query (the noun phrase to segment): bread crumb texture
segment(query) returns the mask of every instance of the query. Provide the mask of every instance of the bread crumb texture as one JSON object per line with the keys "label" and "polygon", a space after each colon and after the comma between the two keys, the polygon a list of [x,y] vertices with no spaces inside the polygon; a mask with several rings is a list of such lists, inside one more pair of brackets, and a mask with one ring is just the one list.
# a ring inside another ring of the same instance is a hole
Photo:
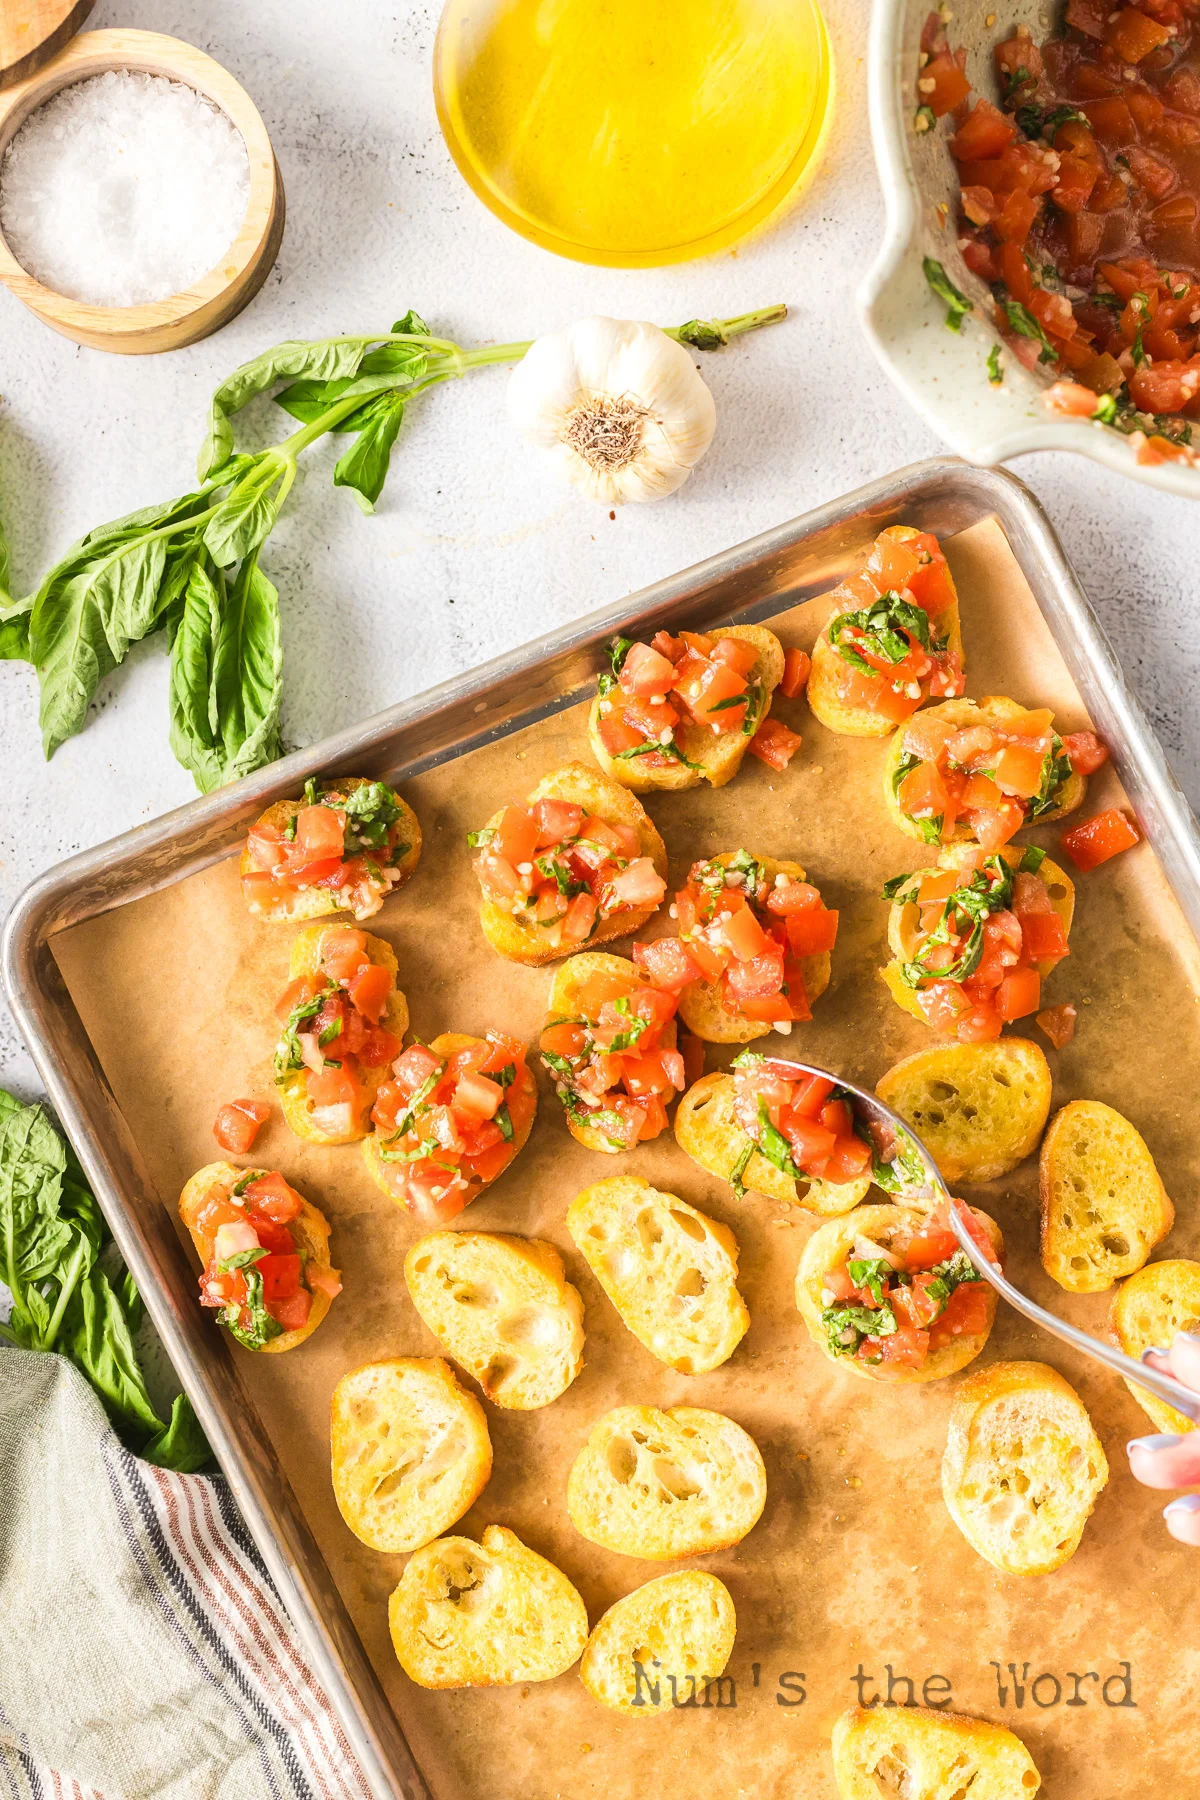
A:
{"label": "bread crumb texture", "polygon": [[941,1045],[915,1053],[897,1063],[881,1079],[875,1092],[921,1135],[947,1182],[986,1182],[1009,1172],[1036,1148],[1050,1111],[1051,1075],[1044,1053],[1031,1041],[1013,1037],[978,1043]]}
{"label": "bread crumb texture", "polygon": [[1041,1786],[1041,1777],[1021,1740],[1007,1728],[957,1714],[905,1708],[866,1710],[852,1707],[836,1721],[831,1739],[834,1770],[840,1800],[990,1800],[1031,1800]]}
{"label": "bread crumb texture", "polygon": [[620,1599],[602,1616],[588,1642],[580,1667],[580,1679],[596,1701],[631,1718],[652,1719],[703,1694],[706,1684],[723,1674],[736,1636],[736,1613],[729,1591],[719,1579],[707,1573],[688,1571],[661,1576]]}
{"label": "bread crumb texture", "polygon": [[[1113,1299],[1112,1329],[1121,1350],[1138,1360],[1146,1349],[1169,1347],[1178,1331],[1200,1334],[1200,1262],[1178,1259],[1151,1263],[1127,1280]],[[1159,1431],[1179,1434],[1197,1429],[1193,1421],[1133,1382],[1126,1382],[1132,1394]]]}
{"label": "bread crumb texture", "polygon": [[1175,1214],[1148,1147],[1135,1127],[1113,1108],[1097,1101],[1074,1101],[1057,1112],[1041,1147],[1040,1172],[1042,1261],[1047,1272],[1062,1288],[1075,1292],[1100,1292],[1143,1267],[1153,1249],[1170,1231]]}

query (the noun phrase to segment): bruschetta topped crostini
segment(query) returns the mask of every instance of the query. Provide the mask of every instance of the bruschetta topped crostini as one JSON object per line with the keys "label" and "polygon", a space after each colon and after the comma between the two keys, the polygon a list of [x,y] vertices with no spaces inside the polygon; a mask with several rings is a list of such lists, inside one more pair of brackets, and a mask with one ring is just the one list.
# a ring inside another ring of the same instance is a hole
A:
{"label": "bruschetta topped crostini", "polygon": [[885,799],[894,821],[907,834],[934,845],[956,838],[973,838],[989,853],[999,849],[1025,826],[1057,819],[1080,805],[1086,790],[1086,777],[1107,760],[1107,750],[1089,730],[1060,737],[1048,708],[1030,710],[1005,697],[991,696],[979,701],[956,699],[922,713],[897,730],[885,766]]}
{"label": "bruschetta topped crostini", "polygon": [[340,1276],[329,1261],[330,1226],[322,1213],[290,1186],[278,1171],[242,1170],[228,1163],[213,1163],[194,1174],[182,1191],[178,1211],[204,1267],[200,1279],[201,1304],[217,1310],[218,1321],[247,1349],[280,1352],[296,1347],[317,1328],[341,1288]]}
{"label": "bruschetta topped crostini", "polygon": [[885,737],[930,698],[945,698],[963,693],[963,652],[956,587],[936,536],[900,525],[887,528],[877,539],[861,572],[840,584],[833,592],[834,615],[816,640],[808,682],[808,698],[812,712],[828,728],[842,735]]}
{"label": "bruschetta topped crostini", "polygon": [[667,857],[661,836],[636,798],[608,776],[580,763],[569,763],[540,781],[525,804],[505,806],[467,840],[476,853],[473,866],[482,891],[481,922],[488,943],[507,959],[533,967],[638,930],[652,915],[666,894]]}
{"label": "bruschetta topped crostini", "polygon": [[679,935],[633,946],[633,960],[655,985],[678,996],[680,1017],[692,1032],[708,1042],[747,1043],[776,1029],[788,1034],[793,1022],[811,1019],[810,1005],[828,986],[839,913],[828,909],[798,862],[755,857],[740,849],[694,864],[672,910]]}
{"label": "bruschetta topped crostini", "polygon": [[326,781],[308,780],[302,799],[275,802],[250,829],[240,866],[243,893],[251,913],[265,920],[298,922],[345,910],[362,922],[376,914],[387,896],[405,884],[414,873],[421,854],[421,830],[414,812],[395,790],[384,783],[361,778]]}
{"label": "bruschetta topped crostini", "polygon": [[[819,1228],[805,1247],[796,1278],[796,1302],[812,1337],[829,1358],[866,1377],[911,1383],[938,1379],[964,1368],[983,1348],[994,1322],[997,1293],[978,1273],[957,1240],[943,1206],[931,1213],[905,1207],[866,1205]],[[998,1267],[1004,1254],[1000,1229],[987,1214],[963,1207],[962,1215],[974,1242]]]}
{"label": "bruschetta topped crostini", "polygon": [[441,1035],[428,1044],[412,1044],[396,1059],[375,1096],[371,1116],[375,1130],[362,1146],[368,1173],[383,1191],[425,1223],[442,1223],[456,1216],[505,1170],[528,1140],[536,1111],[537,1090],[522,1042],[493,1030],[483,1038],[454,1033]]}
{"label": "bruschetta topped crostini", "polygon": [[381,939],[351,927],[318,924],[305,927],[292,942],[290,965],[292,980],[275,1007],[282,1028],[275,1052],[274,1071],[285,1120],[296,1135],[310,1142],[329,1145],[354,1142],[368,1135],[373,1098],[392,1061],[399,1056],[408,1020],[407,1001],[396,985],[397,963],[391,947]]}
{"label": "bruschetta topped crostini", "polygon": [[638,792],[696,787],[706,780],[716,788],[732,780],[766,719],[774,691],[784,677],[785,655],[777,637],[763,626],[749,625],[724,627],[711,633],[684,631],[675,636],[660,630],[649,645],[619,637],[611,647],[612,673],[602,673],[589,715],[589,739],[600,767],[623,786]]}
{"label": "bruschetta topped crostini", "polygon": [[943,849],[936,867],[893,878],[884,885],[883,897],[891,902],[887,937],[892,956],[882,975],[897,1004],[935,1029],[964,1043],[997,1038],[1004,1024],[1039,1012],[1042,982],[1069,952],[1068,939],[1075,904],[1072,880],[1037,847],[1008,847],[987,856],[975,843],[960,842]]}
{"label": "bruschetta topped crostini", "polygon": [[540,1044],[543,1063],[554,1080],[572,1135],[587,1148],[616,1154],[657,1136],[667,1127],[666,1107],[685,1086],[684,1058],[677,1047],[676,998],[656,988],[626,958],[600,953],[583,953],[568,960],[555,974]]}
{"label": "bruschetta topped crostini", "polygon": [[[702,1169],[728,1182],[740,1200],[750,1191],[787,1206],[798,1206],[823,1216],[838,1216],[863,1202],[872,1184],[870,1152],[863,1172],[837,1181],[802,1171],[794,1147],[780,1131],[782,1142],[764,1128],[756,1104],[751,1105],[751,1087],[761,1091],[768,1107],[768,1119],[777,1132],[786,1121],[787,1105],[776,1104],[776,1117],[771,1118],[771,1103],[788,1077],[771,1069],[764,1059],[747,1054],[734,1074],[712,1073],[699,1078],[680,1099],[675,1116],[675,1136],[681,1148]],[[791,1085],[798,1090],[802,1080],[793,1070]],[[809,1152],[810,1163],[820,1161]]]}

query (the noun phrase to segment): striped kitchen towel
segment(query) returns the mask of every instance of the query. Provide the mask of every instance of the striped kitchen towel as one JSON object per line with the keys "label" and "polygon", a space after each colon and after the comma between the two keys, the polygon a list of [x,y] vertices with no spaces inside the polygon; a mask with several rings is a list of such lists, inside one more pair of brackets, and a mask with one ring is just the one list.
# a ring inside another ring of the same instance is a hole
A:
{"label": "striped kitchen towel", "polygon": [[288,1619],[221,1477],[171,1474],[140,1461],[121,1446],[89,1384],[64,1358],[0,1346],[0,1800],[299,1800],[370,1800],[370,1791],[320,1688],[306,1664]]}

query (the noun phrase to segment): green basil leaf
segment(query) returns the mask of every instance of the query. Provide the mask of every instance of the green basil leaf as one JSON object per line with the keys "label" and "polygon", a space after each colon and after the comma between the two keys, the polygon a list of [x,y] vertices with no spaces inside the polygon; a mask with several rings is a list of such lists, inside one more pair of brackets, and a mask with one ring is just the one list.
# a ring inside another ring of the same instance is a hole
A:
{"label": "green basil leaf", "polygon": [[251,557],[246,560],[231,585],[203,559],[193,561],[178,618],[172,625],[170,699],[172,748],[179,762],[192,773],[200,792],[208,792],[275,760],[280,753],[279,725],[282,661],[277,592]]}
{"label": "green basil leaf", "polygon": [[251,466],[230,489],[206,524],[203,535],[204,546],[218,566],[227,568],[239,562],[260,547],[275,526],[283,491],[280,483],[285,471],[285,464],[266,453]]}
{"label": "green basil leaf", "polygon": [[961,331],[963,318],[973,310],[973,304],[949,279],[941,262],[927,256],[923,260],[923,268],[926,280],[933,293],[947,305],[945,323],[947,328],[957,333]]}
{"label": "green basil leaf", "polygon": [[705,351],[712,351],[723,347],[728,341],[727,334],[719,322],[694,319],[682,324],[676,335],[680,343]]}
{"label": "green basil leaf", "polygon": [[142,1459],[157,1466],[180,1473],[196,1473],[211,1467],[214,1458],[188,1397],[181,1393],[174,1397],[170,1421],[146,1444],[141,1453]]}
{"label": "green basil leaf", "polygon": [[1018,335],[1040,343],[1039,363],[1052,363],[1058,360],[1058,355],[1041,324],[1022,303],[1007,299],[1003,304],[1011,329]]}
{"label": "green basil leaf", "polygon": [[366,512],[372,512],[386,481],[393,447],[403,418],[404,402],[402,397],[389,395],[374,403],[370,416],[351,446],[336,463],[333,484],[352,488]]}
{"label": "green basil leaf", "polygon": [[150,1401],[126,1316],[104,1270],[94,1265],[76,1287],[68,1309],[60,1346],[81,1369],[98,1392],[115,1423],[157,1436],[163,1426]]}
{"label": "green basil leaf", "polygon": [[16,601],[11,594],[11,572],[8,546],[2,523],[0,521],[0,660],[30,660],[29,622],[32,606],[31,600]]}
{"label": "green basil leaf", "polygon": [[503,1139],[507,1142],[512,1142],[515,1135],[513,1125],[507,1104],[503,1102],[494,1116],[494,1120],[501,1132]]}
{"label": "green basil leaf", "polygon": [[1047,854],[1044,850],[1036,846],[1027,846],[1024,850],[1019,866],[1020,871],[1037,874]]}
{"label": "green basil leaf", "polygon": [[[230,1305],[219,1314],[220,1320],[235,1338],[249,1349],[258,1350],[273,1338],[282,1334],[283,1327],[268,1311],[265,1304],[262,1277],[256,1268],[249,1267],[243,1272],[248,1296],[242,1306]],[[247,1321],[242,1321],[242,1312],[248,1313]]]}
{"label": "green basil leaf", "polygon": [[729,1174],[728,1181],[738,1199],[744,1199],[746,1193],[743,1178],[755,1148],[753,1142],[747,1138],[746,1142]]}
{"label": "green basil leaf", "polygon": [[796,1179],[803,1179],[803,1173],[793,1158],[788,1141],[770,1120],[765,1100],[760,1097],[758,1104],[758,1133],[756,1147],[762,1155],[782,1172]]}
{"label": "green basil leaf", "polygon": [[854,1356],[865,1337],[878,1338],[895,1334],[898,1327],[894,1311],[886,1301],[881,1308],[876,1309],[850,1304],[824,1308],[821,1314],[821,1321],[826,1333],[827,1345],[832,1354]]}
{"label": "green basil leaf", "polygon": [[228,465],[234,450],[233,416],[251,400],[287,377],[302,377],[324,382],[354,377],[369,346],[379,340],[371,337],[346,337],[312,341],[292,340],[275,346],[240,366],[216,389],[211,402],[208,431],[198,459],[199,480],[206,481]]}
{"label": "green basil leaf", "polygon": [[392,324],[392,336],[420,336],[427,337],[431,335],[429,327],[415,310],[409,309],[402,318]]}

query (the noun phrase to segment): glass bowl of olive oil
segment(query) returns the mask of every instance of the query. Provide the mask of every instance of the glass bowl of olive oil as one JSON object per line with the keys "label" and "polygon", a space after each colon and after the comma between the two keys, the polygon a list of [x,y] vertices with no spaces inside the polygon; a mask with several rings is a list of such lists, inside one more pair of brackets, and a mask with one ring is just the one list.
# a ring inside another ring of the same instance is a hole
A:
{"label": "glass bowl of olive oil", "polygon": [[441,129],[459,170],[480,199],[511,228],[545,248],[576,260],[615,266],[646,266],[679,262],[729,246],[772,217],[791,198],[819,148],[833,90],[828,42],[816,0],[446,0],[435,45],[435,96]]}

